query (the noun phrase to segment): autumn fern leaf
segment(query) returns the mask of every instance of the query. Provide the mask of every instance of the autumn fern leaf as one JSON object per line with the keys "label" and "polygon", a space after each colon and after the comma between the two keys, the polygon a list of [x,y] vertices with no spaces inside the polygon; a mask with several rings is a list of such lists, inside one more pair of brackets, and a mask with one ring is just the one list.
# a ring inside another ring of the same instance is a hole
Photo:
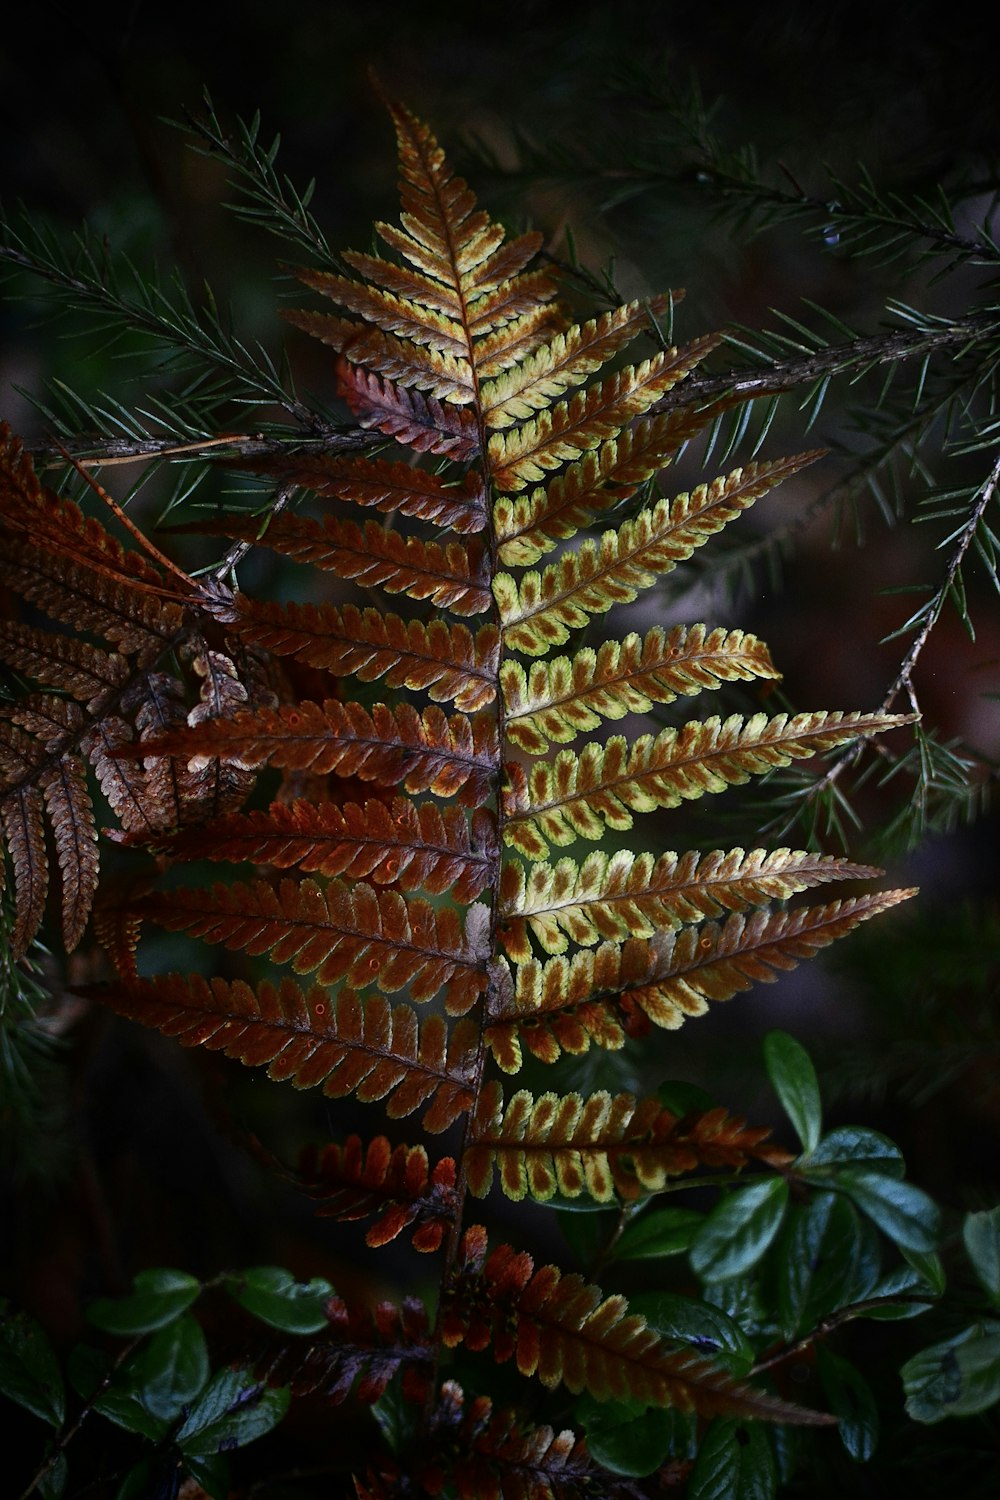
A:
{"label": "autumn fern leaf", "polygon": [[681,447],[712,421],[712,409],[681,408],[671,413],[645,417],[549,478],[548,483],[524,495],[499,495],[494,506],[494,525],[499,543],[500,562],[506,567],[529,565],[593,521],[596,515],[630,498],[641,485],[669,463]]}
{"label": "autumn fern leaf", "polygon": [[330,699],[320,705],[310,702],[238,715],[192,731],[184,730],[163,737],[151,746],[157,754],[195,762],[214,755],[249,768],[269,763],[284,769],[357,778],[387,787],[401,785],[409,792],[431,791],[437,796],[458,796],[466,806],[484,803],[496,778],[496,721],[485,716],[447,715],[435,706],[420,713],[405,702],[395,709],[376,703],[370,714],[358,705]]}
{"label": "autumn fern leaf", "polygon": [[398,796],[389,804],[374,800],[359,804],[312,803],[302,799],[288,804],[274,803],[267,812],[232,814],[177,835],[164,846],[173,858],[257,863],[331,876],[345,876],[439,895],[448,892],[458,902],[469,903],[492,881],[497,849],[494,819],[484,810],[476,810],[470,823],[458,808],[424,803],[419,805]]}
{"label": "autumn fern leaf", "polygon": [[605,531],[599,542],[587,540],[575,551],[567,552],[542,572],[528,571],[518,583],[507,573],[496,574],[494,585],[505,646],[536,657],[567,640],[572,629],[585,625],[590,615],[604,613],[615,604],[631,602],[661,574],[666,573],[771,488],[820,456],[814,452],[771,463],[751,464],[692,492],[661,501],[614,531]]}
{"label": "autumn fern leaf", "polygon": [[465,1232],[462,1259],[455,1281],[445,1291],[443,1339],[450,1348],[462,1343],[474,1351],[492,1346],[494,1357],[500,1364],[513,1357],[521,1374],[536,1377],[549,1388],[564,1383],[574,1394],[586,1389],[599,1400],[632,1400],[711,1416],[724,1414],[809,1425],[828,1425],[836,1419],[798,1408],[752,1387],[698,1355],[675,1351],[636,1314],[629,1314],[625,1297],[607,1296],[576,1274],[565,1275],[552,1265],[536,1270],[531,1256],[503,1244],[487,1256],[486,1233],[478,1225]]}
{"label": "autumn fern leaf", "polygon": [[489,912],[483,904],[469,907],[464,924],[450,907],[435,911],[425,900],[408,900],[396,892],[333,880],[322,886],[312,880],[285,880],[274,886],[262,881],[200,890],[179,890],[147,896],[133,906],[134,913],[172,931],[182,931],[234,950],[271,955],[276,962],[288,963],[298,974],[316,972],[319,983],[332,984],[342,980],[355,989],[375,984],[387,994],[406,988],[415,1001],[426,1002],[443,989],[449,1014],[461,1015],[470,1009],[486,984],[484,961],[488,953]]}
{"label": "autumn fern leaf", "polygon": [[418,518],[463,533],[476,533],[486,526],[485,496],[481,477],[472,470],[456,481],[403,463],[320,454],[294,454],[276,459],[243,460],[236,466],[264,474],[275,474],[284,483],[300,486],[323,498],[350,502],[361,507]]}
{"label": "autumn fern leaf", "polygon": [[167,975],[101,987],[99,997],[116,1012],[176,1038],[183,1045],[218,1050],[250,1067],[266,1067],[271,1078],[291,1081],[298,1088],[320,1087],[331,1099],[352,1096],[364,1102],[385,1101],[386,1115],[397,1120],[423,1107],[425,1129],[442,1132],[470,1107],[474,1099],[470,1069],[475,1054],[476,1030],[467,1020],[449,1029],[440,1016],[430,1015],[420,1024],[413,1009],[405,1004],[392,1008],[382,996],[361,997],[346,988],[334,998],[318,984],[305,992],[287,977],[276,985],[267,981],[254,988],[245,982]]}
{"label": "autumn fern leaf", "polygon": [[583,1053],[593,1045],[613,1049],[622,1046],[627,1034],[640,1034],[652,1025],[672,1030],[707,1010],[709,1001],[724,1001],[760,982],[770,982],[864,922],[917,893],[910,887],[784,912],[757,911],[748,917],[736,912],[721,923],[686,927],[675,934],[658,934],[648,941],[630,938],[621,944],[608,941],[567,958],[558,955],[544,962],[534,958],[498,980],[498,996],[485,1037],[500,1068],[515,1073],[522,1063],[522,1046],[543,1062],[555,1063],[562,1052]]}
{"label": "autumn fern leaf", "polygon": [[602,938],[651,937],[653,933],[789,897],[816,885],[838,879],[870,879],[883,872],[875,868],[804,851],[755,849],[749,853],[739,848],[726,852],[651,855],[619,851],[612,855],[595,850],[579,865],[570,858],[524,867],[514,860],[504,865],[500,887],[501,940],[510,956],[521,962],[531,958],[529,930],[547,954],[564,953],[570,941],[588,947]]}
{"label": "autumn fern leaf", "polygon": [[351,1222],[375,1216],[365,1236],[368,1246],[378,1247],[397,1237],[405,1228],[412,1227],[413,1248],[425,1253],[439,1249],[457,1208],[455,1160],[447,1156],[431,1167],[423,1146],[392,1145],[385,1136],[375,1136],[366,1145],[359,1135],[351,1135],[342,1146],[331,1142],[320,1150],[312,1146],[303,1153],[292,1181],[315,1201],[317,1216]]}
{"label": "autumn fern leaf", "polygon": [[550,762],[535,765],[528,774],[514,763],[507,766],[510,785],[504,796],[505,840],[532,859],[544,858],[549,844],[567,845],[579,837],[597,840],[609,829],[624,830],[633,826],[633,814],[665,808],[748,781],[750,777],[827,750],[850,739],[884,731],[911,721],[907,716],[834,712],[768,716],[760,712],[747,720],[735,714],[724,721],[715,717],[638,738],[630,744],[623,736],[612,736],[603,747],[592,743],[579,754],[563,750]]}
{"label": "autumn fern leaf", "polygon": [[434,702],[452,701],[466,713],[488,706],[496,697],[496,672],[499,655],[499,632],[494,625],[483,625],[474,634],[465,626],[435,618],[426,623],[351,605],[277,603],[238,597],[232,629],[243,641],[341,676],[352,675],[365,682],[383,680],[388,687],[425,690]]}
{"label": "autumn fern leaf", "polygon": [[573,656],[533,662],[528,671],[511,658],[504,659],[499,670],[505,705],[505,726],[508,737],[529,754],[548,754],[551,742],[566,743],[582,732],[596,729],[603,719],[617,720],[629,713],[646,713],[654,703],[671,703],[676,697],[719,688],[724,681],[779,677],[765,645],[752,635],[739,631],[699,626],[676,626],[668,632],[656,626],[643,637],[631,632],[620,641],[606,641],[597,649],[586,647]]}
{"label": "autumn fern leaf", "polygon": [[327,515],[322,522],[285,513],[272,518],[265,527],[251,518],[231,517],[185,529],[255,542],[299,562],[310,564],[358,583],[362,587],[377,586],[392,594],[403,593],[415,599],[426,599],[461,616],[481,614],[490,608],[491,596],[483,574],[483,549],[453,542],[444,545],[404,536],[368,520],[362,527]]}
{"label": "autumn fern leaf", "polygon": [[638,1100],[628,1093],[615,1096],[600,1090],[587,1096],[544,1093],[535,1100],[527,1090],[518,1090],[505,1102],[500,1084],[491,1082],[482,1089],[471,1124],[464,1163],[470,1190],[479,1197],[487,1195],[496,1169],[504,1194],[518,1202],[526,1196],[544,1202],[557,1194],[571,1199],[585,1194],[601,1204],[618,1198],[627,1201],[663,1188],[667,1179],[706,1165],[738,1170],[756,1158],[773,1166],[788,1162],[791,1156],[766,1143],[770,1130],[747,1128],[744,1121],[729,1121],[722,1110],[682,1121],[654,1097]]}

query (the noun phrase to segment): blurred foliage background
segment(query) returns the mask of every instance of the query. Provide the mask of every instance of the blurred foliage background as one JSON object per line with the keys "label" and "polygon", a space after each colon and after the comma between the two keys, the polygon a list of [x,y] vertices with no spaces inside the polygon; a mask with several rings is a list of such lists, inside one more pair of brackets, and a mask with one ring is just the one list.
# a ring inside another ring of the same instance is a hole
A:
{"label": "blurred foliage background", "polygon": [[[829,172],[856,184],[860,162],[884,192],[928,196],[937,182],[962,183],[969,223],[987,213],[999,185],[995,61],[972,12],[921,4],[551,3],[488,6],[300,3],[23,5],[0,41],[0,192],[68,233],[85,219],[115,252],[175,270],[197,302],[208,282],[244,337],[289,350],[300,390],[333,403],[333,377],[322,348],[282,325],[278,309],[292,291],[275,241],[232,216],[225,170],[169,125],[209,92],[223,122],[261,110],[263,139],[282,132],[279,166],[298,185],[317,179],[311,208],[332,246],[367,247],[372,219],[394,216],[394,154],[389,127],[368,72],[429,123],[495,214],[542,227],[552,254],[611,272],[624,297],[684,285],[678,338],[721,327],[782,330],[772,308],[822,328],[805,298],[866,335],[878,332],[891,297],[940,318],[958,318],[982,296],[983,270],[961,263],[935,285],[939,263],[852,254],[838,232],[777,212],[762,216],[704,171],[672,108],[697,82],[703,101],[721,100],[710,127],[731,150],[753,143],[776,190],[831,198]],[[971,559],[963,580],[974,640],[947,604],[913,674],[925,728],[955,748],[954,783],[931,798],[926,829],[880,842],[892,882],[923,887],[912,908],[853,938],[841,952],[670,1037],[669,1077],[688,1079],[755,1120],[778,1119],[756,1060],[764,1032],[781,1024],[805,1041],[816,1058],[832,1118],[883,1128],[904,1147],[910,1175],[952,1211],[991,1207],[1000,1191],[998,834],[994,789],[1000,748],[1000,612],[989,570]],[[136,1264],[174,1264],[202,1273],[234,1261],[272,1261],[350,1286],[350,1233],[317,1226],[229,1137],[240,1120],[288,1156],[305,1133],[324,1133],[324,1105],[299,1100],[291,1124],[287,1091],[119,1024],[60,993],[45,1034],[51,1041],[21,1100],[6,1101],[10,1140],[1,1237],[4,1286],[62,1339],[77,1337],[85,1298],[121,1287]],[[644,624],[681,618],[738,624],[763,636],[785,676],[780,691],[795,708],[876,709],[896,675],[909,638],[890,639],[914,606],[896,587],[940,584],[955,523],[927,510],[929,487],[974,488],[997,458],[988,447],[942,454],[943,419],[916,460],[899,462],[847,507],[821,499],[878,438],[881,371],[834,380],[811,430],[794,394],[778,409],[765,454],[825,444],[834,454],[757,508],[735,556],[717,550],[657,599]],[[136,400],[144,370],[86,335],[87,319],[46,320],[36,285],[15,277],[16,298],[0,305],[0,415],[32,442],[49,428],[31,397],[48,402],[53,382]],[[876,764],[853,800],[862,826],[844,825],[852,855],[864,858],[912,808],[917,782],[904,772],[882,787]],[[671,839],[787,843],[775,790],[712,814]],[[857,1492],[878,1494],[878,1478],[855,1470]],[[985,1448],[997,1439],[987,1416],[974,1421]],[[918,370],[900,373],[904,405]],[[832,852],[838,838],[823,825],[816,834]],[[746,363],[730,348],[715,367]],[[141,514],[155,519],[156,483]],[[89,978],[84,957],[69,979]]]}

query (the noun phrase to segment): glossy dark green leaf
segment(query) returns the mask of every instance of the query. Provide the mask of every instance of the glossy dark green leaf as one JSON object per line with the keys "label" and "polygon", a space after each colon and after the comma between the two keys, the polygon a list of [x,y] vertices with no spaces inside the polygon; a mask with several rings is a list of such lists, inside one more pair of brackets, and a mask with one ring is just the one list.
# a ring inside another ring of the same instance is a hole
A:
{"label": "glossy dark green leaf", "polygon": [[820,1343],[817,1347],[817,1368],[830,1409],[838,1419],[838,1435],[850,1456],[861,1463],[870,1459],[876,1448],[879,1430],[878,1412],[872,1391],[862,1374],[855,1366]]}
{"label": "glossy dark green leaf", "polygon": [[940,1216],[938,1208],[930,1197],[915,1185],[875,1172],[851,1167],[838,1173],[838,1185],[852,1200],[889,1238],[902,1247],[920,1252],[933,1252],[940,1237]]}
{"label": "glossy dark green leaf", "polygon": [[629,1477],[645,1477],[657,1471],[671,1453],[674,1438],[670,1423],[664,1420],[665,1413],[660,1409],[629,1401],[599,1402],[586,1395],[577,1402],[575,1417],[586,1433],[587,1447],[592,1457],[612,1473]]}
{"label": "glossy dark green leaf", "polygon": [[626,1226],[614,1247],[614,1258],[622,1260],[658,1259],[686,1252],[690,1247],[697,1232],[704,1220],[704,1215],[698,1211],[680,1207],[669,1207],[648,1212],[633,1220]]}
{"label": "glossy dark green leaf", "polygon": [[925,1285],[928,1291],[939,1297],[946,1291],[947,1279],[941,1257],[936,1251],[928,1252],[921,1252],[902,1246],[903,1257]]}
{"label": "glossy dark green leaf", "polygon": [[204,1335],[197,1321],[190,1315],[184,1315],[156,1333],[135,1363],[135,1373],[141,1402],[152,1415],[168,1419],[176,1418],[185,1406],[198,1396],[206,1384],[209,1374],[209,1358]]}
{"label": "glossy dark green leaf", "polygon": [[243,1308],[270,1325],[290,1333],[306,1334],[320,1331],[328,1326],[326,1307],[335,1291],[329,1282],[317,1277],[307,1283],[298,1282],[287,1269],[267,1266],[251,1269],[228,1278],[226,1283],[228,1291]]}
{"label": "glossy dark green leaf", "polygon": [[195,1403],[174,1439],[186,1457],[213,1454],[232,1448],[244,1446],[273,1428],[281,1419],[289,1405],[290,1393],[287,1388],[272,1389],[258,1382],[249,1369],[225,1369],[217,1373]]}
{"label": "glossy dark green leaf", "polygon": [[708,1281],[720,1280],[739,1275],[756,1265],[778,1233],[789,1200],[789,1186],[783,1178],[773,1177],[753,1182],[724,1196],[707,1217],[695,1237],[690,1253],[691,1266],[699,1276]]}
{"label": "glossy dark green leaf", "polygon": [[103,1331],[122,1336],[137,1335],[164,1327],[188,1309],[201,1293],[201,1284],[197,1279],[183,1272],[166,1268],[143,1270],[134,1277],[132,1293],[117,1299],[102,1298],[92,1303],[86,1311],[88,1320]]}
{"label": "glossy dark green leaf", "polygon": [[878,1279],[868,1294],[871,1299],[884,1298],[897,1299],[865,1310],[864,1317],[878,1321],[899,1321],[919,1316],[930,1310],[936,1295],[925,1278],[910,1265],[897,1267]]}
{"label": "glossy dark green leaf", "polygon": [[587,1270],[594,1263],[613,1233],[618,1219],[617,1211],[609,1212],[580,1214],[560,1207],[558,1214],[558,1221],[561,1232],[581,1267]]}
{"label": "glossy dark green leaf", "polygon": [[807,1154],[819,1144],[822,1122],[822,1104],[816,1071],[807,1052],[794,1038],[784,1031],[774,1030],[765,1037],[763,1048],[765,1066],[772,1085]]}
{"label": "glossy dark green leaf", "polygon": [[980,1282],[992,1301],[1000,1302],[1000,1205],[991,1210],[966,1214],[963,1226],[963,1243]]}
{"label": "glossy dark green leaf", "polygon": [[904,1364],[901,1371],[908,1413],[914,1420],[929,1424],[951,1416],[971,1415],[986,1410],[1000,1399],[1000,1321],[985,1320],[968,1328],[953,1338],[923,1350]]}
{"label": "glossy dark green leaf", "polygon": [[688,1345],[709,1357],[720,1356],[735,1373],[747,1373],[754,1360],[753,1348],[737,1323],[720,1308],[713,1304],[666,1292],[643,1292],[629,1297],[629,1311],[641,1314],[653,1329],[667,1339]]}
{"label": "glossy dark green leaf", "polygon": [[47,1336],[37,1322],[25,1313],[10,1311],[6,1303],[0,1310],[0,1392],[52,1426],[59,1427],[65,1416],[65,1398],[63,1377],[57,1357]]}
{"label": "glossy dark green leaf", "polygon": [[777,1480],[775,1462],[766,1434],[760,1425],[717,1418],[710,1425],[702,1442],[685,1491],[685,1500],[771,1500],[775,1493]]}
{"label": "glossy dark green leaf", "polygon": [[905,1173],[905,1164],[902,1154],[892,1141],[875,1131],[860,1127],[849,1126],[835,1129],[823,1137],[817,1146],[801,1164],[803,1175],[808,1177],[814,1167],[825,1170],[815,1173],[818,1180],[828,1175],[825,1169],[847,1166],[862,1167],[900,1179]]}

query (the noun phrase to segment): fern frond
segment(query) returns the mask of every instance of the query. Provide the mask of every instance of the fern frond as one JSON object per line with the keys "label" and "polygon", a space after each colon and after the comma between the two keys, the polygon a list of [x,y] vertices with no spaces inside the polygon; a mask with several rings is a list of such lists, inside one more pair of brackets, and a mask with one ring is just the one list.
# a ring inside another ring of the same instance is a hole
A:
{"label": "fern frond", "polygon": [[495,1409],[488,1397],[476,1397],[465,1406],[464,1392],[453,1380],[442,1384],[428,1437],[416,1458],[414,1476],[426,1494],[438,1494],[449,1480],[459,1500],[584,1500],[599,1493],[603,1500],[637,1500],[640,1491],[631,1480],[620,1479],[593,1464],[583,1440],[568,1428],[557,1433],[547,1425],[530,1424],[510,1409]]}
{"label": "fern frond", "polygon": [[591,451],[527,495],[499,495],[494,507],[494,524],[499,544],[500,561],[506,566],[527,566],[590,523],[596,514],[629,499],[641,485],[670,462],[684,443],[708,426],[713,416],[712,408],[683,407],[667,414],[643,418]]}
{"label": "fern frond", "polygon": [[[628,1201],[663,1188],[668,1178],[705,1166],[723,1166],[736,1171],[755,1159],[775,1164],[793,1159],[786,1153],[764,1144],[771,1131],[727,1119],[725,1110],[681,1121],[654,1096],[637,1101],[630,1093],[613,1096],[601,1089],[587,1096],[546,1093],[535,1100],[527,1090],[517,1090],[505,1104],[500,1083],[490,1082],[482,1089],[470,1126],[469,1143],[463,1159],[470,1190],[481,1198],[489,1192],[496,1169],[505,1196],[519,1202],[526,1196],[545,1202],[557,1193],[572,1199],[585,1193],[597,1202]],[[698,1121],[708,1118],[703,1153]]]}
{"label": "fern frond", "polygon": [[604,613],[614,605],[629,602],[696,549],[777,484],[820,456],[816,451],[769,463],[751,464],[672,500],[664,499],[614,531],[605,531],[599,541],[586,540],[578,550],[565,553],[541,573],[530,571],[517,584],[511,575],[500,573],[493,579],[505,645],[529,655],[540,655],[567,639],[572,629],[586,624],[590,615]]}
{"label": "fern frond", "polygon": [[640,415],[696,367],[718,342],[717,336],[707,336],[681,348],[672,347],[635,366],[631,366],[565,400],[556,402],[532,419],[515,428],[495,433],[489,438],[488,457],[494,482],[502,492],[515,492],[544,479],[546,473],[618,434],[631,419]]}
{"label": "fern frond", "polygon": [[406,703],[394,710],[377,703],[370,714],[356,704],[329,699],[321,706],[310,702],[236,715],[232,718],[163,736],[149,748],[157,755],[188,758],[192,762],[215,756],[249,768],[270,763],[280,768],[352,776],[384,786],[402,785],[409,793],[430,791],[440,796],[456,796],[467,806],[483,804],[496,777],[496,722],[483,716],[446,715],[434,706],[420,713]]}
{"label": "fern frond", "polygon": [[483,964],[489,953],[489,913],[485,905],[470,906],[463,925],[454,909],[435,910],[421,899],[408,900],[392,890],[377,891],[362,882],[350,887],[335,879],[324,887],[311,880],[287,880],[275,887],[267,883],[217,885],[210,890],[175,890],[142,898],[131,907],[134,913],[172,931],[183,931],[234,950],[271,955],[275,962],[289,963],[296,973],[316,972],[319,982],[330,985],[342,980],[357,990],[375,984],[387,994],[408,986],[413,1001],[429,1001],[443,988],[449,1014],[460,1015],[469,1010],[487,983]]}
{"label": "fern frond", "polygon": [[300,563],[310,564],[366,587],[376,586],[422,600],[426,599],[461,616],[483,613],[490,607],[491,595],[483,574],[483,549],[453,542],[443,545],[401,535],[368,520],[363,527],[328,516],[321,522],[285,513],[271,518],[264,530],[254,518],[230,517],[184,529],[249,541],[269,548]]}
{"label": "fern frond", "polygon": [[567,743],[579,733],[595,729],[603,719],[617,720],[629,713],[647,713],[654,703],[670,703],[680,694],[691,696],[704,689],[715,690],[725,681],[780,677],[764,644],[757,637],[741,631],[695,625],[674,627],[668,632],[656,626],[643,637],[633,633],[578,652],[573,656],[533,662],[528,671],[512,659],[505,659],[500,666],[500,683],[504,694],[507,736],[529,754],[548,754],[550,742]]}
{"label": "fern frond", "polygon": [[268,461],[252,460],[238,465],[312,491],[319,496],[348,502],[390,514],[395,513],[426,520],[464,534],[481,531],[487,522],[482,477],[472,471],[456,482],[400,462],[341,457],[324,454],[294,454]]}
{"label": "fern frond", "polygon": [[519,1371],[551,1388],[563,1382],[574,1394],[586,1389],[599,1400],[628,1399],[710,1416],[726,1414],[795,1424],[828,1425],[836,1419],[793,1406],[749,1385],[694,1353],[674,1350],[636,1314],[629,1314],[624,1296],[608,1296],[576,1274],[563,1275],[554,1265],[536,1270],[531,1256],[501,1244],[487,1257],[487,1237],[481,1226],[472,1226],[463,1237],[462,1263],[454,1283],[445,1290],[442,1330],[448,1348],[463,1343],[473,1352],[491,1346],[498,1364],[514,1357]]}
{"label": "fern frond", "polygon": [[622,305],[584,324],[571,327],[534,351],[505,374],[481,385],[479,396],[485,423],[492,432],[508,427],[551,405],[554,399],[598,370],[619,350],[629,343],[657,317],[669,313],[673,300],[669,294]]}
{"label": "fern frond", "polygon": [[515,978],[498,977],[499,999],[485,1037],[498,1064],[506,1073],[520,1070],[522,1044],[542,1062],[555,1063],[563,1051],[580,1054],[593,1045],[613,1049],[623,1046],[626,1034],[640,1034],[651,1025],[676,1030],[689,1017],[704,1014],[710,1001],[724,1001],[758,983],[770,982],[866,921],[916,894],[911,887],[787,911],[733,914],[720,924],[686,927],[675,934],[659,934],[647,942],[631,938],[621,945],[608,941],[594,949],[517,966]]}
{"label": "fern frond", "polygon": [[496,698],[496,678],[500,649],[499,632],[494,625],[481,626],[474,637],[466,626],[435,618],[426,623],[351,605],[278,603],[237,596],[233,631],[244,640],[279,655],[288,655],[338,676],[355,675],[362,681],[384,680],[387,686],[424,690],[434,702],[453,701],[462,711],[471,712],[487,707]]}
{"label": "fern frond", "polygon": [[325,1309],[329,1328],[305,1341],[282,1339],[275,1349],[262,1353],[256,1362],[258,1374],[273,1386],[290,1385],[295,1396],[315,1393],[334,1406],[350,1398],[369,1405],[379,1400],[396,1374],[401,1374],[402,1393],[409,1401],[420,1402],[425,1398],[433,1354],[426,1311],[419,1298],[406,1298],[399,1306],[382,1301],[370,1309],[348,1305],[342,1298],[332,1298]]}
{"label": "fern frond", "polygon": [[351,1135],[342,1146],[330,1142],[321,1151],[307,1147],[293,1176],[297,1186],[315,1201],[317,1216],[352,1222],[377,1214],[365,1237],[369,1247],[379,1247],[397,1237],[406,1228],[413,1225],[413,1247],[424,1253],[438,1250],[455,1215],[457,1202],[455,1161],[447,1156],[431,1167],[423,1146],[392,1145],[385,1136],[375,1136],[366,1145],[359,1135]]}
{"label": "fern frond", "polygon": [[579,865],[570,858],[525,867],[514,860],[505,865],[501,875],[499,908],[501,939],[509,955],[519,963],[530,959],[529,929],[548,955],[565,952],[569,940],[588,947],[603,938],[651,937],[655,932],[781,899],[831,880],[872,878],[882,873],[876,868],[804,851],[737,848],[726,852],[651,855],[619,851],[611,856],[597,849]]}
{"label": "fern frond", "polygon": [[268,811],[233,814],[179,834],[167,846],[170,856],[186,860],[246,861],[384,884],[395,883],[405,891],[420,890],[436,895],[447,892],[462,905],[474,900],[492,880],[498,848],[493,814],[484,809],[475,810],[470,824],[460,809],[428,803],[419,805],[398,796],[388,805],[377,800],[340,805],[299,800],[290,804],[273,803]]}
{"label": "fern frond", "polygon": [[352,362],[386,377],[397,386],[414,388],[460,406],[469,404],[475,397],[473,373],[466,360],[433,349],[421,348],[375,328],[363,328],[347,319],[300,310],[286,310],[284,316],[290,323],[347,355]]}
{"label": "fern frond", "polygon": [[348,404],[362,429],[374,429],[407,445],[417,452],[446,456],[456,461],[473,459],[479,452],[479,435],[475,415],[466,408],[440,402],[355,365],[344,357],[337,364],[338,392]]}
{"label": "fern frond", "polygon": [[90,704],[108,690],[122,686],[128,678],[128,666],[120,655],[103,650],[83,640],[65,635],[57,635],[39,628],[4,619],[0,624],[0,659],[16,671],[43,682],[54,689],[66,692],[82,703]]}
{"label": "fern frond", "polygon": [[505,839],[531,859],[544,859],[548,844],[565,845],[580,837],[595,840],[604,836],[605,827],[620,830],[632,827],[633,813],[673,807],[685,800],[720,791],[774,768],[822,752],[849,739],[881,732],[911,721],[907,716],[834,712],[775,716],[772,720],[762,713],[745,720],[737,714],[723,721],[715,717],[638,738],[631,744],[622,736],[612,736],[604,747],[591,743],[578,755],[564,749],[549,763],[535,764],[527,775],[517,764],[507,764],[510,786],[504,794]]}
{"label": "fern frond", "polygon": [[469,1021],[458,1021],[449,1032],[443,1017],[431,1014],[420,1024],[412,1008],[402,1003],[394,1008],[379,994],[363,1000],[348,988],[334,997],[317,984],[305,992],[290,979],[251,986],[245,982],[174,974],[97,987],[92,992],[118,1014],[176,1038],[184,1046],[205,1046],[251,1067],[266,1067],[271,1078],[291,1081],[298,1088],[320,1087],[331,1098],[355,1097],[363,1102],[384,1100],[387,1116],[400,1119],[423,1107],[425,1129],[442,1132],[472,1105],[471,1069],[476,1047],[476,1030]]}

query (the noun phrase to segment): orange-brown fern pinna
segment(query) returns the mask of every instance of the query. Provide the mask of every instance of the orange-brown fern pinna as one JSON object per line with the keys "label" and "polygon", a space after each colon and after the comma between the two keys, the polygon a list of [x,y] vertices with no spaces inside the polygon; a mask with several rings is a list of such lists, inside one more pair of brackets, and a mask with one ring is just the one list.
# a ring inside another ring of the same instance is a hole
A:
{"label": "orange-brown fern pinna", "polygon": [[[833,1419],[794,1404],[586,1280],[504,1240],[480,1221],[491,1188],[511,1199],[621,1205],[631,1214],[682,1174],[754,1166],[779,1182],[792,1157],[719,1108],[678,1114],[656,1097],[560,1091],[560,1060],[641,1037],[668,1062],[666,1031],[806,958],[909,893],[898,891],[788,907],[786,898],[837,879],[866,880],[878,871],[800,849],[646,852],[642,818],[902,722],[894,716],[847,712],[708,717],[659,726],[661,707],[729,683],[777,677],[765,644],[743,631],[698,624],[608,636],[608,611],[632,601],[816,453],[752,463],[673,497],[658,497],[657,476],[719,409],[677,401],[685,379],[717,340],[666,347],[669,295],[626,304],[577,326],[566,315],[537,233],[506,240],[416,118],[393,107],[401,165],[401,222],[377,226],[387,254],[344,252],[352,276],[300,270],[300,279],[344,312],[296,311],[290,320],[334,349],[341,395],[383,456],[310,453],[270,463],[281,504],[198,528],[273,551],[370,592],[356,604],[334,583],[306,602],[277,603],[228,589],[225,570],[193,582],[116,516],[124,541],[40,485],[16,441],[4,434],[1,577],[33,609],[0,623],[2,658],[25,685],[1,710],[0,772],[18,951],[24,953],[44,918],[50,845],[59,871],[65,948],[77,945],[91,916],[119,977],[91,991],[120,1014],[293,1084],[381,1110],[373,1128],[313,1151],[299,1175],[326,1215],[366,1222],[369,1247],[403,1234],[436,1265],[433,1305],[327,1303],[323,1329],[260,1355],[268,1378],[339,1401],[378,1402],[392,1383],[406,1412],[390,1442],[373,1422],[359,1495],[634,1496],[650,1491],[601,1467],[565,1419],[569,1401],[504,1382],[504,1406],[460,1387],[455,1372],[494,1392],[490,1360],[577,1396],[712,1417],[809,1424]],[[119,825],[103,837],[153,850],[172,880],[98,897],[98,851],[88,765]],[[201,938],[225,971],[225,950],[242,952],[241,978],[174,973],[140,977],[143,925]],[[181,861],[256,866],[208,887],[177,882]],[[277,800],[242,811],[264,766]],[[507,1233],[531,1243],[532,1218],[522,1216]],[[315,498],[315,515],[290,508],[297,490]]]}

